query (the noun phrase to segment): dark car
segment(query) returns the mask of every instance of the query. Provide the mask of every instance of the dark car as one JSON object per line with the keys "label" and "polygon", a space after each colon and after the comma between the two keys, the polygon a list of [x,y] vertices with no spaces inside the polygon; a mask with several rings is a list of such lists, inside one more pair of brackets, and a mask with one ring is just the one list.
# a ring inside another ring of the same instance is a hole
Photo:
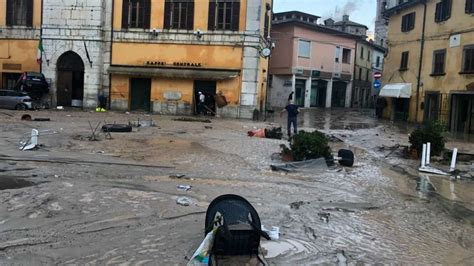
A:
{"label": "dark car", "polygon": [[0,108],[12,109],[21,110],[32,109],[32,100],[30,96],[28,96],[28,94],[24,92],[12,90],[0,90]]}
{"label": "dark car", "polygon": [[13,90],[17,90],[25,92],[33,99],[41,99],[41,97],[49,92],[49,85],[46,80],[42,73],[34,72],[24,72],[20,77],[15,86]]}

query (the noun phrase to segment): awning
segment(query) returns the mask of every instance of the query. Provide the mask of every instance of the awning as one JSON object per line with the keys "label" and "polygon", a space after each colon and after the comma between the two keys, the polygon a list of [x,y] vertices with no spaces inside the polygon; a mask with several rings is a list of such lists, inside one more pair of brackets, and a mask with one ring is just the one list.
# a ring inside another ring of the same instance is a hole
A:
{"label": "awning", "polygon": [[380,92],[379,96],[382,97],[403,98],[410,98],[411,96],[411,92],[412,84],[410,83],[391,83],[393,84],[388,84],[383,87]]}
{"label": "awning", "polygon": [[142,77],[153,77],[176,78],[201,79],[206,80],[221,80],[225,79],[234,78],[238,76],[241,70],[226,70],[192,69],[168,68],[140,67],[125,66],[110,66],[107,71],[111,74],[128,75]]}

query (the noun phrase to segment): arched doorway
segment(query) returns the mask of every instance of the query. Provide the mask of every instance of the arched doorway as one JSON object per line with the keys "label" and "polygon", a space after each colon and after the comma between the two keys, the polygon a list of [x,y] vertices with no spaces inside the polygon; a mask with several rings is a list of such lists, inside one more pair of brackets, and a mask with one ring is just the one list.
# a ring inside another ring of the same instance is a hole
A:
{"label": "arched doorway", "polygon": [[68,51],[60,56],[57,62],[57,106],[71,106],[82,107],[82,103],[84,94],[84,64],[80,56],[74,52]]}

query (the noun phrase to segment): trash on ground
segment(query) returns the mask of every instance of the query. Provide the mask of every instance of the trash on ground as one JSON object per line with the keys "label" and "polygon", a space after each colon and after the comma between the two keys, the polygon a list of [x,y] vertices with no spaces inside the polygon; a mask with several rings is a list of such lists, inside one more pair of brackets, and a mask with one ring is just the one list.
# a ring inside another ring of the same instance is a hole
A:
{"label": "trash on ground", "polygon": [[58,110],[62,110],[65,108],[62,106],[57,106],[56,109]]}
{"label": "trash on ground", "polygon": [[130,125],[122,124],[104,124],[102,127],[102,131],[105,132],[112,132],[123,133],[127,133],[132,132],[132,128]]}
{"label": "trash on ground", "polygon": [[304,161],[294,162],[283,164],[274,164],[270,166],[273,171],[294,172],[299,172],[310,171],[312,172],[316,170],[323,171],[327,170],[328,168],[325,158],[319,158],[317,159],[308,160]]}
{"label": "trash on ground", "polygon": [[322,221],[328,223],[329,221],[330,213],[324,212],[319,212],[318,215]]}
{"label": "trash on ground", "polygon": [[208,123],[212,123],[212,121],[208,119],[193,118],[189,117],[179,117],[181,118],[177,118],[173,119],[173,121],[190,122],[195,122]]}
{"label": "trash on ground", "polygon": [[178,184],[177,189],[187,191],[191,190],[192,186],[188,185],[179,185]]}
{"label": "trash on ground", "polygon": [[[439,175],[448,175],[450,174],[446,172],[437,168],[433,167],[430,165],[431,155],[431,143],[428,142],[428,143],[422,145],[422,151],[421,166],[419,167],[419,171],[421,172]],[[450,172],[453,172],[455,169],[456,157],[457,153],[457,149],[454,149],[451,164]]]}
{"label": "trash on ground", "polygon": [[306,201],[297,201],[299,202],[294,202],[290,204],[290,208],[293,209],[299,209],[302,205],[309,204],[311,203]]}
{"label": "trash on ground", "polygon": [[267,233],[270,237],[270,239],[274,241],[279,240],[279,232],[280,228],[276,226],[272,226],[271,229],[272,230],[267,229],[263,224],[261,227],[261,229],[262,231]]}
{"label": "trash on ground", "polygon": [[20,150],[23,151],[32,150],[38,147],[38,141],[39,131],[36,129],[32,129],[31,136],[32,137],[28,140],[23,142],[21,140],[20,143]]}
{"label": "trash on ground", "polygon": [[176,203],[183,206],[189,206],[192,202],[190,198],[186,197],[179,197],[176,199]]}
{"label": "trash on ground", "polygon": [[247,132],[247,135],[251,137],[267,138],[272,139],[282,139],[283,134],[282,132],[282,128],[280,127],[274,127],[272,128],[263,128],[250,131]]}

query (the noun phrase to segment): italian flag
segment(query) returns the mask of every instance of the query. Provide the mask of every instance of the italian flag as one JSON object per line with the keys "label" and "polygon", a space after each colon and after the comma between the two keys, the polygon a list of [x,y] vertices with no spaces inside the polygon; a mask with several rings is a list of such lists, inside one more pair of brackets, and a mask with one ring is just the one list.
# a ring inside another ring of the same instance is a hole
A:
{"label": "italian flag", "polygon": [[40,39],[37,50],[37,63],[40,64],[42,63],[42,55],[44,52],[42,41],[42,39]]}

